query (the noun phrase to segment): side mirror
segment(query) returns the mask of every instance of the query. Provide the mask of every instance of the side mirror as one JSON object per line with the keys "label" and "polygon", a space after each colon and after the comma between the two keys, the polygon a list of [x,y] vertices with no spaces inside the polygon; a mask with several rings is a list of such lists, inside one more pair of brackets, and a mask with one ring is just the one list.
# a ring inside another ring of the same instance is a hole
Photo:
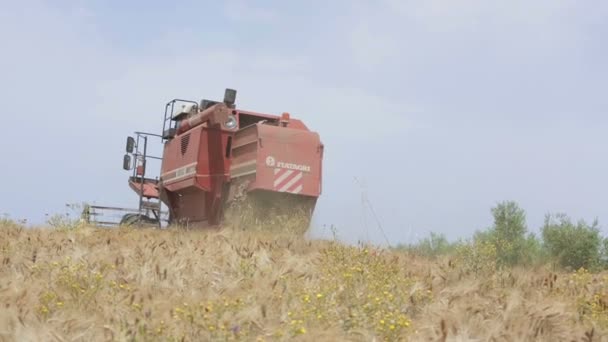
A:
{"label": "side mirror", "polygon": [[126,148],[126,152],[129,153],[133,153],[135,142],[134,138],[130,136],[128,138],[127,136]]}
{"label": "side mirror", "polygon": [[130,155],[126,154],[125,154],[123,158],[123,169],[126,170],[131,170],[131,159]]}

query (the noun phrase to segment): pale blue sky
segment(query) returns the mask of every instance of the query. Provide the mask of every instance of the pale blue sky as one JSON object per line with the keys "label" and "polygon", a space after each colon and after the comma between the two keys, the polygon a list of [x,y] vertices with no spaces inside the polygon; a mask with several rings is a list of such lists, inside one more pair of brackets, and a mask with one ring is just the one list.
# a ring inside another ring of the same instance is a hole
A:
{"label": "pale blue sky", "polygon": [[516,200],[527,212],[530,229],[536,232],[547,212],[566,212],[575,219],[608,221],[608,134],[608,20],[607,1],[410,1],[382,0],[378,1],[290,2],[273,1],[179,2],[139,1],[15,1],[0,4],[0,38],[2,42],[0,92],[3,105],[0,176],[5,182],[0,199],[0,212],[42,224],[45,213],[63,212],[65,203],[84,201],[131,206],[137,201],[126,185],[127,174],[120,168],[125,136],[136,130],[161,131],[163,104],[172,98],[221,98],[225,87],[237,88],[237,104],[244,109],[275,113],[288,111],[319,132],[326,146],[323,194],[319,203],[313,234],[324,234],[320,226],[334,224],[345,241],[369,238],[375,242],[383,242],[371,214],[361,203],[361,189],[354,178],[364,182],[367,194],[392,244],[410,241],[434,231],[444,233],[450,238],[465,237],[491,224],[490,208],[499,200]]}

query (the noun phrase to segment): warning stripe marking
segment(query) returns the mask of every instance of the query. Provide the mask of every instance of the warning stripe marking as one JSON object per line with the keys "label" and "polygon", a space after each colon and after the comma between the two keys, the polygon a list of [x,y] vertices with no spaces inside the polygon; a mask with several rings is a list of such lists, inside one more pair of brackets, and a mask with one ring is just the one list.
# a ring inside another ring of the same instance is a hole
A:
{"label": "warning stripe marking", "polygon": [[300,185],[295,188],[295,189],[290,192],[294,194],[299,194],[302,190],[303,189],[303,185],[301,183]]}
{"label": "warning stripe marking", "polygon": [[273,185],[275,191],[282,192],[286,192],[295,194],[299,194],[303,189],[303,171],[297,171],[293,170],[278,168],[274,168],[274,181]]}
{"label": "warning stripe marking", "polygon": [[[274,183],[274,187],[277,188],[279,184],[280,184],[295,171],[292,170],[287,170],[281,174],[278,178],[275,178]],[[277,175],[275,172],[275,176]]]}
{"label": "warning stripe marking", "polygon": [[303,174],[300,172],[299,173],[285,184],[278,190],[281,192],[285,192],[289,190],[295,183],[302,179]]}

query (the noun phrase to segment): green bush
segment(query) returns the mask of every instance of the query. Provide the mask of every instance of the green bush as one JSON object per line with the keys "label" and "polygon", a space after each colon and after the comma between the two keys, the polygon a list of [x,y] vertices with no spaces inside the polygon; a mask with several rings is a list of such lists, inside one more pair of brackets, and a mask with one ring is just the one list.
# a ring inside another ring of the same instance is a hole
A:
{"label": "green bush", "polygon": [[608,268],[608,238],[604,238],[602,242],[600,253],[600,262],[603,269],[604,269]]}
{"label": "green bush", "polygon": [[472,273],[476,275],[480,275],[489,274],[495,271],[497,267],[497,252],[496,247],[492,242],[481,239],[474,239],[472,242],[458,246],[456,249],[456,265],[463,271],[467,273]]}
{"label": "green bush", "polygon": [[395,248],[405,250],[423,256],[432,258],[437,256],[446,255],[454,252],[459,243],[450,243],[447,239],[444,234],[431,232],[429,237],[424,238],[415,244],[403,245],[399,245]]}
{"label": "green bush", "polygon": [[69,214],[55,214],[49,217],[48,216],[46,223],[51,227],[57,229],[66,229],[70,230],[79,228],[83,225],[83,221],[81,219],[77,219],[71,218]]}
{"label": "green bush", "polygon": [[507,201],[498,204],[496,207],[492,208],[492,212],[494,219],[494,228],[493,226],[494,239],[497,252],[498,263],[501,265],[513,265],[517,264],[522,260],[524,247],[526,242],[525,235],[527,231],[525,212],[515,202]]}
{"label": "green bush", "polygon": [[495,247],[498,266],[512,266],[523,262],[530,258],[533,253],[536,244],[533,235],[526,237],[527,229],[525,211],[512,201],[504,201],[496,205],[491,211],[494,218],[494,225],[487,231],[476,233],[475,239],[485,243],[491,243]]}
{"label": "green bush", "polygon": [[548,261],[549,257],[547,253],[543,247],[542,241],[533,233],[529,233],[524,242],[522,248],[520,255],[521,255],[520,264],[527,265],[537,265],[546,263]]}
{"label": "green bush", "polygon": [[603,266],[602,254],[606,252],[607,245],[600,235],[597,219],[591,226],[582,220],[575,224],[564,214],[559,214],[555,215],[547,215],[542,230],[543,243],[550,256],[554,258],[560,266],[574,269],[578,269],[582,267],[588,269],[596,269]]}
{"label": "green bush", "polygon": [[600,234],[597,220],[590,225],[582,220],[575,224],[564,214],[552,215],[547,215],[539,237],[527,230],[525,211],[512,201],[502,201],[490,210],[494,219],[493,225],[488,229],[476,232],[471,241],[450,243],[443,234],[431,233],[429,237],[423,239],[415,244],[399,245],[395,248],[409,251],[427,257],[433,257],[450,254],[455,256],[465,270],[476,273],[482,273],[493,268],[508,267],[518,265],[538,265],[550,262],[554,262],[562,267],[573,269],[585,268],[591,270],[608,269],[608,238],[603,238]]}

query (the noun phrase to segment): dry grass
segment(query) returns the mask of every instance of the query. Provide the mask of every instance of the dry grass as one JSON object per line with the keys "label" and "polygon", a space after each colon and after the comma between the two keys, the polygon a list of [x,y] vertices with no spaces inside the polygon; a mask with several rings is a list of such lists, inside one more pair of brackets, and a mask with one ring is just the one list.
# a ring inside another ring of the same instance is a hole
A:
{"label": "dry grass", "polygon": [[25,229],[9,222],[0,223],[0,341],[54,341],[143,340],[210,341],[238,340],[251,341],[307,340],[322,341],[381,341],[608,341],[605,336],[608,325],[608,279],[605,275],[553,273],[545,269],[520,269],[500,272],[468,267],[460,260],[429,261],[420,257],[362,246],[354,247],[326,241],[310,241],[293,236],[271,233],[135,230],[127,229],[105,230],[85,227],[73,230]]}

